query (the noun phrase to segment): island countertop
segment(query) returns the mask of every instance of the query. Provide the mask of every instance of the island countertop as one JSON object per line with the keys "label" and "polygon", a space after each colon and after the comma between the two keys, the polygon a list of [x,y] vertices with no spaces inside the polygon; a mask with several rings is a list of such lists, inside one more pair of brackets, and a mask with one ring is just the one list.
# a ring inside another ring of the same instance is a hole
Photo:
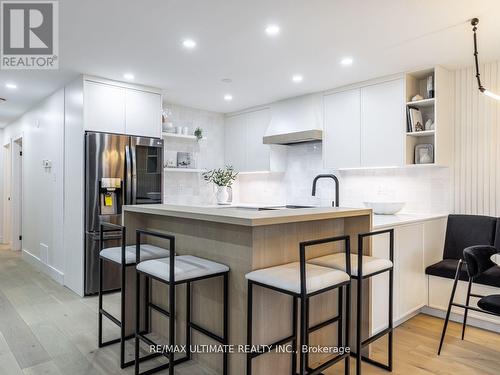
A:
{"label": "island countertop", "polygon": [[156,215],[190,219],[254,227],[258,226],[320,220],[354,217],[367,215],[371,215],[372,210],[364,208],[316,207],[306,208],[288,208],[270,209],[266,206],[264,210],[258,210],[257,208],[241,206],[195,206],[163,204],[154,204],[152,205],[130,205],[124,206],[124,211]]}

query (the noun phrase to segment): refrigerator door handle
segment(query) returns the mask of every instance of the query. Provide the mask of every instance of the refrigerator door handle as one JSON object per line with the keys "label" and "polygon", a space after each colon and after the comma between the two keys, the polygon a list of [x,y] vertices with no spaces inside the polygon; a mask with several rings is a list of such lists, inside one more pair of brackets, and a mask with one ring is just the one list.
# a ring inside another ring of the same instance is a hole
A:
{"label": "refrigerator door handle", "polygon": [[137,172],[136,161],[137,163],[136,154],[136,146],[132,146],[130,149],[131,163],[132,168],[131,171],[132,174],[131,179],[132,183],[131,196],[132,199],[130,203],[135,205],[138,202],[136,201],[137,195]]}
{"label": "refrigerator door handle", "polygon": [[125,146],[125,178],[125,204],[130,205],[128,204],[132,204],[132,161],[131,157],[130,146],[126,145],[128,146]]}

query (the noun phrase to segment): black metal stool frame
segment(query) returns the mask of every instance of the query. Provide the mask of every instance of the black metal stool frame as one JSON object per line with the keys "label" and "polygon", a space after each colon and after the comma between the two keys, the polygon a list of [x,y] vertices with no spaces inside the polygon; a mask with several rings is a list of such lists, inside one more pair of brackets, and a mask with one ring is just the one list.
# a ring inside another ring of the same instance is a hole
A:
{"label": "black metal stool frame", "polygon": [[[105,222],[100,222],[99,253],[103,250],[104,241],[121,239],[121,263],[120,267],[121,279],[121,287],[115,289],[103,290],[103,261],[106,260],[99,255],[99,278],[98,301],[99,305],[98,310],[98,347],[100,348],[118,343],[120,343],[120,366],[122,369],[130,366],[134,364],[135,360],[125,362],[125,341],[135,338],[135,334],[125,335],[125,322],[126,308],[125,304],[126,282],[126,271],[128,267],[135,267],[135,263],[126,264],[126,228],[122,226]],[[103,296],[115,293],[121,292],[121,312],[120,319],[117,318],[103,308]],[[120,328],[120,337],[104,342],[102,338],[102,329],[103,315]],[[105,238],[105,233],[114,232],[120,231],[120,235]],[[155,352],[155,355],[151,355],[143,358],[143,361],[157,356]]]}
{"label": "black metal stool frame", "polygon": [[[148,236],[160,238],[169,241],[170,245],[169,270],[169,281],[153,276],[136,269],[136,323],[135,346],[135,375],[147,375],[158,372],[165,369],[169,369],[169,375],[173,375],[175,365],[185,362],[191,359],[190,345],[191,341],[191,330],[193,329],[223,345],[228,345],[229,337],[229,271],[213,274],[206,276],[188,279],[176,282],[175,279],[175,237],[171,235],[145,230],[136,230],[136,262],[139,263],[140,257],[140,247],[142,236]],[[150,332],[150,314],[152,309],[169,318],[169,346],[174,348],[175,342],[175,318],[171,318],[171,312],[175,312],[175,287],[182,284],[186,284],[186,344],[187,352],[185,357],[174,359],[174,352],[158,353],[153,354],[162,355],[168,358],[168,363],[159,366],[141,373],[140,372],[139,363],[145,359],[149,359],[149,355],[139,359],[139,340],[145,341],[148,345],[158,345],[146,336],[144,332]],[[202,327],[191,321],[191,283],[198,281],[217,277],[223,277],[223,292],[224,296],[223,307],[223,332],[222,337]],[[149,283],[149,279],[154,279],[169,286],[169,311],[166,310],[151,302]],[[140,331],[140,279],[141,275],[145,275],[146,285],[146,318],[145,322],[146,330],[143,332]],[[224,350],[223,357],[223,375],[228,375],[228,353]]]}
{"label": "black metal stool frame", "polygon": [[[388,371],[392,372],[393,364],[393,301],[394,269],[394,228],[389,229],[359,234],[358,237],[358,276],[352,275],[351,277],[357,280],[357,290],[356,343],[356,352],[351,353],[356,357],[356,374],[361,375],[361,362],[362,360],[370,364]],[[388,323],[388,327],[380,332],[362,341],[361,337],[362,313],[362,298],[363,294],[362,281],[366,279],[389,271],[389,300]],[[363,275],[362,271],[363,261],[363,242],[364,238],[385,234],[389,233],[389,260],[392,262],[393,266],[368,275]],[[361,350],[366,346],[386,335],[388,333],[388,363],[387,365],[370,358],[362,355]]]}
{"label": "black metal stool frame", "polygon": [[[247,375],[252,375],[252,360],[261,355],[270,352],[276,347],[291,342],[293,347],[292,358],[292,374],[297,374],[297,355],[296,350],[298,338],[297,321],[297,313],[298,299],[301,298],[300,307],[301,311],[300,328],[300,352],[299,375],[319,375],[323,371],[345,358],[345,374],[348,375],[350,371],[349,352],[338,355],[315,368],[310,368],[308,364],[308,353],[302,353],[302,347],[309,344],[309,334],[334,323],[338,322],[338,345],[348,346],[349,338],[350,314],[350,281],[343,282],[308,294],[306,286],[306,248],[313,246],[332,242],[345,241],[346,253],[346,271],[350,276],[350,236],[340,236],[303,242],[299,243],[300,259],[300,293],[296,293],[257,282],[248,280],[247,313],[247,345],[252,345],[253,311],[253,286],[255,285],[285,294],[293,297],[292,326],[292,334],[269,345],[265,350],[255,353],[247,353]],[[334,317],[311,327],[309,325],[309,298],[339,288],[338,314]],[[343,290],[344,286],[346,290],[345,332],[342,336]]]}
{"label": "black metal stool frame", "polygon": [[[483,298],[487,296],[471,293],[471,290],[474,278],[469,276],[466,300],[466,304],[455,303],[454,299],[462,265],[467,264],[463,259],[459,259],[457,267],[451,294],[448,306],[438,351],[438,355],[440,355],[443,344],[451,312],[453,306],[465,309],[464,310],[464,315],[462,327],[462,334],[461,339],[464,340],[468,311],[469,310],[500,317],[500,314],[484,310],[478,307],[468,305],[470,302],[470,297],[479,298]],[[497,253],[496,248],[486,245],[480,245],[478,246],[474,246],[464,249],[464,253],[468,249],[473,249],[477,247],[482,248],[491,248],[491,255]]]}

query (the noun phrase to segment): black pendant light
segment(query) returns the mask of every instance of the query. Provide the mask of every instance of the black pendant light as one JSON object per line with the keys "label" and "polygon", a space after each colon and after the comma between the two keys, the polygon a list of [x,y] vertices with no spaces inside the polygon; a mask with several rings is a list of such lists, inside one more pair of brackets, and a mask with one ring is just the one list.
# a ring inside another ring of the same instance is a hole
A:
{"label": "black pendant light", "polygon": [[475,61],[476,77],[477,81],[479,90],[486,95],[494,99],[499,100],[500,100],[500,95],[494,93],[484,88],[481,82],[479,70],[478,56],[477,45],[477,39],[476,35],[477,27],[479,20],[478,18],[474,18],[471,20],[471,24],[473,27],[474,55]]}

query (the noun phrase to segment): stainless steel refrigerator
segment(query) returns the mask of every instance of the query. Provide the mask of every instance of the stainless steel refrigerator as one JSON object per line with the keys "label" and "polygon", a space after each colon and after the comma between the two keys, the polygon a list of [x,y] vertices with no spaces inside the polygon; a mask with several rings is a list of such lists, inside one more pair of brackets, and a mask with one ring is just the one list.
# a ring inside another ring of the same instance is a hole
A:
{"label": "stainless steel refrigerator", "polygon": [[[162,203],[163,193],[162,185],[163,163],[163,143],[162,139],[93,132],[87,132],[85,136],[85,273],[85,295],[93,294],[98,291],[99,274],[98,269],[100,222],[104,221],[121,225],[122,206],[134,204],[157,204]],[[104,262],[108,270],[103,274],[107,277],[103,280],[105,289],[119,287],[120,273],[118,266]],[[105,238],[105,247],[120,246],[119,233],[107,232]]]}

